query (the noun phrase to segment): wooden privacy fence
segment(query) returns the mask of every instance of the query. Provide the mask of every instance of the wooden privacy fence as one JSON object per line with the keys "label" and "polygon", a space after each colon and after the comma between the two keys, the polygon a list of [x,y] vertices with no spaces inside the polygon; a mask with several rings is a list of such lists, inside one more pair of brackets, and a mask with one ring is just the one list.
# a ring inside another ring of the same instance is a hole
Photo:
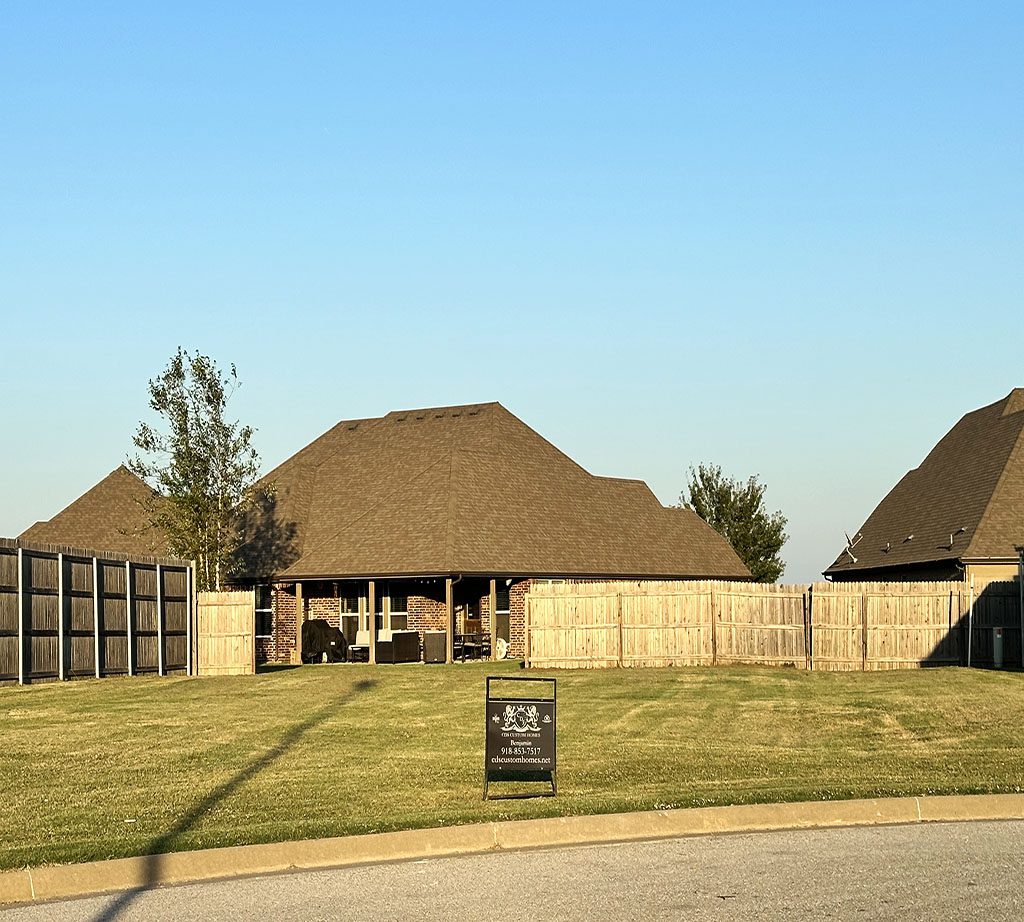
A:
{"label": "wooden privacy fence", "polygon": [[135,557],[56,546],[28,545],[12,539],[0,539],[0,681],[30,682],[34,680],[145,674],[191,673],[191,615],[192,571],[187,562],[169,558]]}
{"label": "wooden privacy fence", "polygon": [[242,675],[255,673],[255,593],[252,589],[243,591],[215,592],[200,592],[197,597],[197,662],[199,675]]}
{"label": "wooden privacy fence", "polygon": [[726,582],[648,582],[573,583],[532,586],[526,599],[527,666],[585,668],[746,663],[830,670],[873,670],[959,664],[993,665],[992,627],[1003,628],[1005,665],[1021,665],[1021,621],[1019,588],[1016,582],[991,583],[977,592],[971,608],[970,590],[962,583],[816,583],[808,586]]}

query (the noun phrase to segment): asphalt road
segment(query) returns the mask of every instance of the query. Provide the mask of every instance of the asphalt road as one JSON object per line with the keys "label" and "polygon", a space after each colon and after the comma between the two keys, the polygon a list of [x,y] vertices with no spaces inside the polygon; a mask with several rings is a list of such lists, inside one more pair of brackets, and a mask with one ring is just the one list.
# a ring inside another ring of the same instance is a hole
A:
{"label": "asphalt road", "polygon": [[415,920],[633,920],[897,919],[904,920],[1018,920],[1024,918],[1024,821],[765,833],[496,854],[230,881],[11,909],[0,913],[3,922],[46,920],[214,920],[269,919],[302,922],[333,919],[372,922]]}

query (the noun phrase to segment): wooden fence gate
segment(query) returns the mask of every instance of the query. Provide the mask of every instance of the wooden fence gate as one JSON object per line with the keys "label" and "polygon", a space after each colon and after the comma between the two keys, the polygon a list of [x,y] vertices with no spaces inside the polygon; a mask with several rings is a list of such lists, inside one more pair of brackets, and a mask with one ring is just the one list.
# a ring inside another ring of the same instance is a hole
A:
{"label": "wooden fence gate", "polygon": [[220,592],[201,592],[197,594],[196,648],[198,671],[199,675],[245,675],[255,673],[255,592],[251,590]]}

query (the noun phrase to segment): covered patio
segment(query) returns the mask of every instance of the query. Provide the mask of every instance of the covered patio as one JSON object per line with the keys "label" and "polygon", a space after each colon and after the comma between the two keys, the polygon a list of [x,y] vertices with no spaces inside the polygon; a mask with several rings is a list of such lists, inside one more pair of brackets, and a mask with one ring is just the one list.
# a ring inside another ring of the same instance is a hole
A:
{"label": "covered patio", "polygon": [[509,649],[511,600],[517,581],[509,578],[441,576],[329,580],[301,580],[275,587],[275,595],[291,596],[292,606],[276,601],[277,610],[294,606],[296,621],[293,663],[304,662],[303,625],[312,620],[322,620],[340,631],[346,641],[349,661],[373,664],[403,662],[449,663],[473,659],[503,658]]}

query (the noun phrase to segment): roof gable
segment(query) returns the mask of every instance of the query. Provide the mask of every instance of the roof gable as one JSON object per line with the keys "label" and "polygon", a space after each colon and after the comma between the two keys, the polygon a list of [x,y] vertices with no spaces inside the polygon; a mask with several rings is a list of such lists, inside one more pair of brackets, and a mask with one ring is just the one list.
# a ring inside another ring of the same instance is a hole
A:
{"label": "roof gable", "polygon": [[139,478],[121,465],[48,521],[38,522],[23,532],[18,539],[26,542],[81,547],[123,554],[164,555],[168,553],[166,541],[161,533],[150,526],[144,504],[154,496],[154,492]]}
{"label": "roof gable", "polygon": [[1006,398],[965,415],[934,447],[918,468],[908,472],[879,504],[861,528],[850,553],[842,552],[825,574],[859,570],[905,566],[976,557],[1014,556],[1014,545],[1024,543],[1024,389],[1015,389]]}

